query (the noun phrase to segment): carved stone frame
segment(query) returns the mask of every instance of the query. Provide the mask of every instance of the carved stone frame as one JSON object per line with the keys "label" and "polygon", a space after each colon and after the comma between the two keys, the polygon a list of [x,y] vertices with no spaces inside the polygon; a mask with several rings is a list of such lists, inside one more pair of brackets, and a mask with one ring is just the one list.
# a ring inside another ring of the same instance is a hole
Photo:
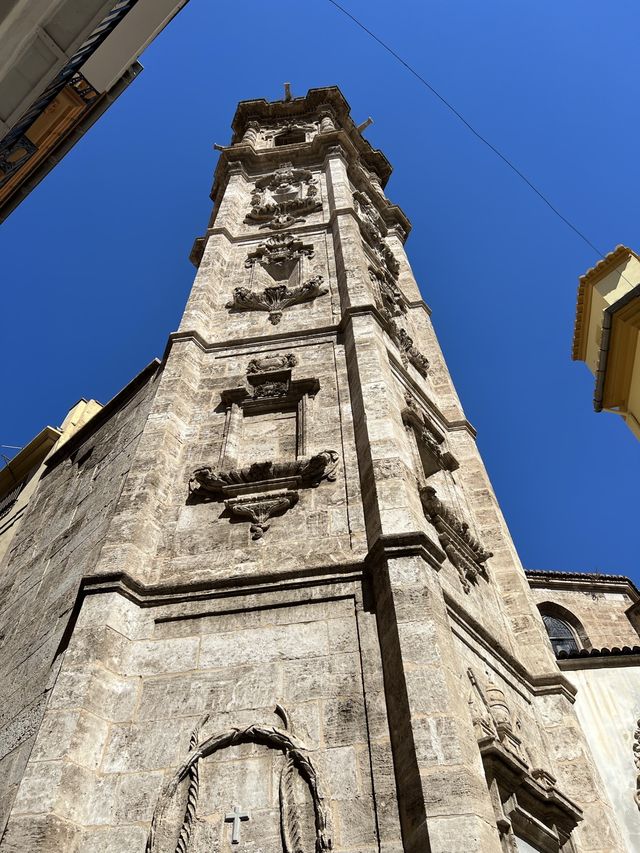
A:
{"label": "carved stone frame", "polygon": [[[224,501],[225,508],[232,517],[250,520],[252,539],[260,540],[270,526],[269,519],[286,512],[299,501],[299,488],[317,487],[323,480],[334,481],[339,455],[335,450],[324,450],[311,456],[307,456],[309,404],[321,387],[317,378],[293,380],[291,367],[284,368],[285,364],[295,365],[295,358],[290,355],[282,360],[283,368],[260,370],[258,360],[253,359],[248,368],[247,385],[222,391],[221,399],[225,409],[225,423],[221,448],[217,467],[204,466],[195,470],[190,481],[188,502]],[[296,411],[296,451],[294,460],[260,460],[238,469],[238,450],[244,415],[292,410]]]}
{"label": "carved stone frame", "polygon": [[575,803],[558,790],[555,777],[542,768],[530,766],[531,759],[514,729],[514,719],[503,690],[492,681],[483,688],[470,667],[467,672],[471,684],[470,709],[502,845],[505,853],[517,853],[516,836],[528,842],[544,853],[575,853],[571,833],[582,819],[582,811]]}
{"label": "carved stone frame", "polygon": [[[251,373],[247,378],[248,385],[222,391],[221,400],[225,408],[225,425],[219,461],[220,468],[234,468],[238,463],[237,449],[242,422],[245,415],[289,410],[296,407],[296,458],[303,457],[307,452],[308,435],[309,401],[314,399],[321,387],[318,378],[291,380],[291,369]],[[263,393],[268,388],[268,397]]]}

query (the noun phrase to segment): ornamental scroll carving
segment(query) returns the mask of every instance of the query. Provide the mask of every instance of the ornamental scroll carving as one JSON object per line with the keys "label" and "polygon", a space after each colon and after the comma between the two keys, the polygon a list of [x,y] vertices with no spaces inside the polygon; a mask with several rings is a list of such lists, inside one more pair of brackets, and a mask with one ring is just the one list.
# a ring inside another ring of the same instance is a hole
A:
{"label": "ornamental scroll carving", "polygon": [[437,497],[436,490],[430,486],[425,486],[420,489],[420,495],[426,515],[434,526],[443,549],[456,569],[465,592],[470,593],[471,583],[477,583],[479,576],[489,580],[485,563],[494,555],[485,549],[470,531],[468,523],[459,518],[457,514]]}
{"label": "ornamental scroll carving", "polygon": [[259,264],[268,271],[272,278],[276,280],[288,279],[297,262],[304,257],[312,258],[314,254],[314,247],[310,244],[306,244],[289,233],[272,234],[268,239],[249,254],[245,262],[245,268],[250,269]]}
{"label": "ornamental scroll carving", "polygon": [[259,484],[283,482],[299,488],[317,487],[324,479],[334,481],[338,458],[337,451],[325,450],[311,456],[285,462],[272,461],[256,462],[239,469],[217,470],[209,466],[204,466],[195,470],[189,484],[190,496],[204,500],[216,500],[248,490],[247,487]]}
{"label": "ornamental scroll carving", "polygon": [[381,313],[385,321],[385,326],[389,335],[399,350],[401,361],[406,368],[411,363],[423,377],[427,376],[429,368],[429,360],[414,344],[413,340],[406,331],[406,330],[400,327],[388,310],[383,309]]}
{"label": "ornamental scroll carving", "polygon": [[257,311],[268,312],[270,322],[274,325],[279,324],[284,309],[294,305],[312,301],[318,297],[328,293],[328,289],[323,286],[323,279],[322,275],[316,275],[298,287],[291,288],[287,285],[282,284],[266,287],[261,291],[253,290],[247,287],[236,287],[233,292],[233,298],[225,304],[228,309],[235,311]]}
{"label": "ornamental scroll carving", "polygon": [[258,224],[260,228],[270,228],[274,230],[280,230],[290,227],[296,223],[305,221],[305,217],[321,209],[322,205],[318,198],[318,186],[317,181],[309,170],[293,167],[292,163],[287,162],[271,174],[256,181],[251,196],[251,209],[244,221],[249,224]]}
{"label": "ornamental scroll carving", "polygon": [[393,281],[397,280],[400,268],[394,253],[384,240],[388,230],[384,221],[371,201],[365,194],[359,191],[354,191],[353,196],[356,211],[365,243],[369,248],[379,270],[385,277],[389,277]]}
{"label": "ornamental scroll carving", "polygon": [[[205,759],[220,751],[243,744],[252,743],[280,753],[283,758],[279,781],[280,832],[285,853],[311,853],[311,843],[314,853],[324,853],[332,848],[329,812],[316,769],[306,746],[291,732],[287,712],[278,704],[276,712],[283,722],[283,728],[256,724],[243,728],[236,727],[200,740],[202,729],[208,721],[208,715],[201,720],[191,736],[189,752],[177,772],[161,793],[155,808],[145,849],[146,853],[190,853],[195,830],[199,822],[198,811],[200,795],[200,774],[206,766]],[[305,843],[305,832],[300,817],[300,808],[295,792],[297,778],[302,779],[313,810],[313,842]],[[172,809],[180,798],[184,798],[184,783],[188,780],[186,798],[177,844],[167,841],[176,834],[171,832]]]}
{"label": "ornamental scroll carving", "polygon": [[420,411],[414,397],[410,392],[404,397],[407,405],[402,412],[402,418],[407,429],[412,431],[418,444],[427,454],[420,454],[424,469],[424,473],[427,478],[438,471],[456,471],[459,467],[459,463],[450,451],[446,448],[445,437],[436,427],[432,421],[424,412]]}

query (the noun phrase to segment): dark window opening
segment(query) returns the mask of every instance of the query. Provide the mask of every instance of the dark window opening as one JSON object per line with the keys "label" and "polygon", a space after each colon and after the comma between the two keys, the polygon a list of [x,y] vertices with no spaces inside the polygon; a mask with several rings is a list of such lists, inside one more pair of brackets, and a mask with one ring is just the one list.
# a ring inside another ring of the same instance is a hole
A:
{"label": "dark window opening", "polygon": [[275,146],[280,146],[300,143],[304,143],[306,140],[306,135],[304,131],[300,130],[293,130],[289,131],[286,131],[277,136],[274,141]]}
{"label": "dark window opening", "polygon": [[543,614],[542,618],[556,656],[562,651],[569,653],[578,652],[579,648],[574,632],[570,625],[562,619],[555,617]]}

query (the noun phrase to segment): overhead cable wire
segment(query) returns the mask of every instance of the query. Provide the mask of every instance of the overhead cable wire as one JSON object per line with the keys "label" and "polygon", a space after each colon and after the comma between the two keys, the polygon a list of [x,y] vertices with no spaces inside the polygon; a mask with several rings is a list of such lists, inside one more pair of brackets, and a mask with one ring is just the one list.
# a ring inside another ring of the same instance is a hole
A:
{"label": "overhead cable wire", "polygon": [[469,130],[510,168],[551,210],[564,223],[590,247],[601,259],[605,254],[549,200],[517,166],[466,119],[462,113],[458,110],[417,71],[391,47],[344,7],[334,0],[327,0],[335,7],[372,38],[402,65],[455,115]]}

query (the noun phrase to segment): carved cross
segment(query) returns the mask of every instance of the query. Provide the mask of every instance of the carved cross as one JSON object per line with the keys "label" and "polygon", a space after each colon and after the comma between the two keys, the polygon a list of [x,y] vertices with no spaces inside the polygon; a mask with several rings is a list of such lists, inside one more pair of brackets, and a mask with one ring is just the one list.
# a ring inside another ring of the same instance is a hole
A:
{"label": "carved cross", "polygon": [[238,844],[240,841],[240,826],[241,822],[250,820],[250,812],[242,812],[240,806],[234,804],[233,811],[226,814],[225,819],[225,823],[233,823],[232,832],[232,836],[231,840],[232,844]]}

